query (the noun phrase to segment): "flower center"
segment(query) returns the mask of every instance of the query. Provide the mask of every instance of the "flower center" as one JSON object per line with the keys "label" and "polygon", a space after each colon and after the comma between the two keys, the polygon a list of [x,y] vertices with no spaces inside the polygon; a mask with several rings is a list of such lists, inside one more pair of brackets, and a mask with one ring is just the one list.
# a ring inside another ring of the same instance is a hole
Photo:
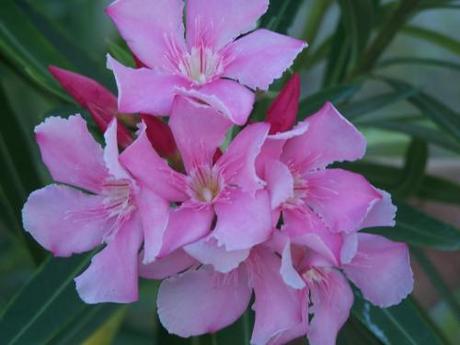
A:
{"label": "flower center", "polygon": [[221,55],[215,52],[210,48],[202,46],[193,46],[191,50],[183,55],[178,67],[179,71],[186,77],[193,82],[200,85],[208,82],[223,72],[223,64]]}
{"label": "flower center", "polygon": [[207,166],[197,167],[189,176],[188,185],[188,193],[192,199],[201,203],[210,203],[218,197],[223,188],[223,181],[220,175],[215,168]]}
{"label": "flower center", "polygon": [[101,194],[105,197],[103,202],[108,218],[115,218],[116,223],[117,222],[125,220],[132,212],[135,208],[133,193],[132,189],[133,189],[132,183],[127,179],[110,179],[105,182]]}
{"label": "flower center", "polygon": [[294,191],[293,192],[293,196],[287,200],[284,206],[288,208],[296,208],[300,207],[304,205],[308,195],[309,190],[308,181],[300,174],[296,172],[291,172],[293,177],[294,183],[293,187]]}

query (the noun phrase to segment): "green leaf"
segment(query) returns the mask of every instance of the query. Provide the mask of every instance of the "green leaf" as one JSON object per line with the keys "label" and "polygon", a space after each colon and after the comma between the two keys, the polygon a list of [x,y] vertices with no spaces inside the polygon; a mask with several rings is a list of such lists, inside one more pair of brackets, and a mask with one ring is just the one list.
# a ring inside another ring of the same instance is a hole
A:
{"label": "green leaf", "polygon": [[403,178],[394,192],[394,197],[405,198],[414,195],[419,190],[424,178],[424,176],[428,158],[428,149],[427,145],[423,140],[417,139],[413,139],[410,144],[406,154],[405,165],[403,171]]}
{"label": "green leaf", "polygon": [[346,323],[339,333],[337,341],[337,345],[382,345],[382,342],[374,335],[358,320],[354,316],[350,316]]}
{"label": "green leaf", "polygon": [[434,218],[402,202],[396,202],[398,209],[396,219],[396,226],[393,228],[375,228],[365,229],[369,232],[382,235],[396,241],[404,242],[416,246],[433,248],[444,251],[455,251],[460,249],[460,230],[448,224]]}
{"label": "green leaf", "polygon": [[[85,317],[87,313],[102,306],[87,305],[81,301],[76,292],[73,279],[89,262],[94,253],[76,255],[66,259],[51,258],[42,264],[31,279],[7,306],[0,318],[0,339],[2,339],[2,345],[25,344],[32,344],[36,345],[47,344],[65,328]],[[107,308],[111,306],[106,304]]]}
{"label": "green leaf", "polygon": [[427,41],[431,43],[449,51],[457,55],[460,55],[460,41],[456,39],[442,33],[429,29],[422,27],[411,25],[403,28],[402,33],[409,35],[413,37]]}
{"label": "green leaf", "polygon": [[378,338],[386,345],[446,345],[447,343],[443,338],[424,313],[411,298],[408,298],[396,306],[384,309],[373,306],[362,298],[357,292],[355,295],[355,302],[352,311],[353,315],[358,319]]}
{"label": "green leaf", "polygon": [[354,83],[352,84],[347,84],[335,86],[330,88],[324,89],[312,95],[307,97],[300,102],[298,120],[301,120],[320,109],[324,104],[325,102],[329,101],[335,104],[345,101],[351,98],[360,88],[360,83]]}
{"label": "green leaf", "polygon": [[291,25],[294,20],[299,8],[302,3],[302,0],[271,0],[269,8],[266,14],[262,18],[260,24],[261,27],[264,27],[270,30],[285,34]]}
{"label": "green leaf", "polygon": [[412,66],[415,65],[421,65],[451,69],[460,70],[460,64],[448,60],[444,60],[431,58],[409,57],[396,57],[392,58],[389,58],[381,62],[377,67],[385,67],[402,64],[406,65],[407,64]]}

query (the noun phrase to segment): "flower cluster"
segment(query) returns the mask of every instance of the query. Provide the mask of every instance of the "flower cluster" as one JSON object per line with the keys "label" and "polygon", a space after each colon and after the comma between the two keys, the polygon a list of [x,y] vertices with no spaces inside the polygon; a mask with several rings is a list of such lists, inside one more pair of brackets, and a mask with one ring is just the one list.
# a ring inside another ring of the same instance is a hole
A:
{"label": "flower cluster", "polygon": [[185,337],[217,331],[231,324],[243,314],[254,295],[255,323],[250,344],[282,344],[305,334],[312,345],[333,345],[338,332],[348,317],[354,299],[348,279],[359,288],[366,299],[381,307],[397,304],[412,290],[413,282],[406,245],[359,231],[367,227],[393,226],[396,209],[388,193],[375,188],[360,175],[332,166],[333,162],[352,161],[364,157],[366,143],[363,135],[328,102],[318,112],[295,124],[300,90],[300,79],[295,74],[270,107],[265,122],[248,123],[257,90],[263,91],[291,65],[306,43],[262,29],[254,30],[258,18],[267,10],[269,0],[188,0],[184,9],[184,0],[117,0],[106,10],[135,56],[138,68],[125,67],[109,56],[108,65],[114,72],[118,88],[118,99],[94,80],[51,66],[50,72],[82,107],[86,108],[104,134],[105,148],[93,138],[81,116],[47,118],[35,131],[42,157],[56,183],[31,193],[23,209],[24,228],[44,247],[57,256],[68,256],[102,246],[86,270],[75,279],[78,294],[87,303],[115,302],[127,304],[138,299],[138,277],[162,280],[157,301],[159,319],[169,332]]}

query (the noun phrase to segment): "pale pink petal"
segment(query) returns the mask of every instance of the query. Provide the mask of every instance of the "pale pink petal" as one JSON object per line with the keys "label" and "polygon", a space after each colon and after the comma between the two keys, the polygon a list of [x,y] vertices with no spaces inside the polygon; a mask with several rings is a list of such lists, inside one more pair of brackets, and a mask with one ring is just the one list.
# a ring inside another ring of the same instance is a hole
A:
{"label": "pale pink petal", "polygon": [[168,165],[167,161],[160,157],[153,148],[147,136],[144,127],[135,142],[123,151],[119,158],[124,167],[143,185],[149,188],[162,198],[168,201],[185,201],[188,197],[185,192],[186,183],[185,176],[175,171]]}
{"label": "pale pink petal", "polygon": [[23,228],[30,233],[38,243],[57,256],[69,256],[74,253],[79,253],[87,251],[102,243],[105,231],[109,229],[103,210],[103,197],[87,194],[66,186],[50,185],[30,194],[22,210]]}
{"label": "pale pink petal", "polygon": [[136,196],[137,205],[141,220],[143,229],[144,241],[144,256],[143,263],[146,264],[153,261],[160,252],[163,242],[164,233],[168,224],[169,210],[169,203],[162,198],[158,196],[148,188],[142,187]]}
{"label": "pale pink petal", "polygon": [[158,313],[162,325],[171,333],[184,337],[193,336],[208,333],[213,333],[233,323],[243,314],[250,300],[251,290],[248,285],[247,276],[243,270],[236,270],[228,274],[222,274],[214,271],[208,267],[195,271],[189,271],[172,278],[164,280],[160,286],[157,299]]}
{"label": "pale pink petal", "polygon": [[363,135],[347,120],[339,113],[332,104],[328,102],[315,114],[307,118],[309,128],[307,132],[301,136],[293,138],[287,142],[284,148],[283,157],[284,161],[292,161],[302,165],[304,169],[311,169],[323,168],[332,163],[338,161],[352,161],[364,157],[366,146],[366,141]]}
{"label": "pale pink petal", "polygon": [[212,108],[198,105],[182,97],[176,97],[174,103],[172,112],[169,123],[186,169],[190,173],[194,167],[203,165],[206,166],[212,166],[213,162],[213,157],[216,151],[223,142],[227,132],[231,124],[228,120],[224,118]]}
{"label": "pale pink petal", "polygon": [[254,328],[251,340],[251,344],[263,345],[280,335],[284,332],[303,323],[303,308],[307,309],[307,304],[302,303],[303,296],[302,292],[294,289],[285,284],[280,274],[281,261],[277,255],[268,250],[259,248],[251,254],[252,266],[255,270],[251,276],[255,295],[255,302],[252,308],[255,312],[255,321]]}
{"label": "pale pink petal", "polygon": [[195,208],[184,204],[182,206],[171,211],[170,212],[169,221],[164,234],[163,246],[160,253],[161,257],[165,256],[186,245],[201,239],[209,233],[213,219],[214,213],[210,207]]}
{"label": "pale pink petal", "polygon": [[310,324],[308,335],[308,340],[311,345],[335,345],[337,334],[348,318],[353,302],[353,293],[348,283],[341,273],[331,269],[326,275],[325,280],[322,284],[313,284],[310,291],[311,295],[313,318]]}
{"label": "pale pink petal", "polygon": [[178,88],[177,93],[212,107],[233,123],[239,125],[244,125],[246,122],[252,110],[255,99],[254,93],[247,88],[234,81],[223,79],[219,79],[207,84],[198,89],[194,89]]}
{"label": "pale pink petal", "polygon": [[284,71],[290,67],[296,57],[306,46],[304,42],[273,32],[263,29],[259,29],[235,41],[225,48],[226,57],[230,62],[225,70],[224,75],[232,79],[235,79],[253,89],[258,89],[267,90],[270,84],[276,79],[281,77]]}
{"label": "pale pink petal", "polygon": [[362,228],[373,227],[384,227],[382,226],[393,227],[395,224],[395,219],[396,215],[397,207],[392,203],[391,196],[388,192],[378,189],[378,191],[381,195],[382,199],[376,203],[369,212],[361,225]]}
{"label": "pale pink petal", "polygon": [[308,192],[308,206],[312,208],[322,219],[332,232],[351,232],[359,230],[363,221],[375,203],[381,200],[382,196],[375,189],[363,176],[340,169],[328,169],[307,176]]}
{"label": "pale pink petal", "polygon": [[226,250],[230,251],[247,249],[265,241],[270,237],[272,231],[270,205],[268,194],[267,190],[262,190],[253,195],[238,191],[233,192],[227,201],[220,201],[215,203],[215,209],[217,216],[217,223],[213,233],[219,244],[224,245]]}
{"label": "pale pink petal", "polygon": [[187,15],[186,19],[187,31],[187,41],[189,46],[195,46],[203,43],[217,50],[233,40],[240,35],[254,29],[257,21],[268,9],[269,0],[234,0],[230,1],[212,0],[189,0],[187,3]]}
{"label": "pale pink petal", "polygon": [[265,179],[270,196],[271,209],[273,210],[277,208],[294,196],[294,182],[293,177],[287,166],[281,162],[277,160],[268,160],[265,166]]}
{"label": "pale pink petal", "polygon": [[116,80],[118,91],[118,111],[128,113],[136,113],[140,112],[155,115],[163,115],[168,116],[171,112],[171,108],[177,87],[185,87],[189,84],[185,79],[180,76],[152,69],[144,68],[135,69],[124,66],[109,56],[108,57],[108,67],[113,70]]}
{"label": "pale pink petal", "polygon": [[255,162],[268,133],[269,128],[268,124],[259,123],[247,126],[235,137],[222,157],[217,161],[216,165],[224,177],[226,183],[235,185],[245,191],[254,192],[263,187],[264,183],[257,175],[255,167]]}
{"label": "pale pink petal", "polygon": [[104,134],[106,145],[104,149],[104,160],[107,168],[112,176],[118,179],[130,179],[129,175],[119,162],[119,151],[117,137],[117,120],[112,120]]}
{"label": "pale pink petal", "polygon": [[166,69],[170,69],[170,57],[183,51],[185,47],[183,21],[183,12],[184,4],[182,0],[157,0],[153,1],[137,0],[118,0],[111,4],[106,11],[114,22],[122,36],[134,54],[146,65],[152,68]]}
{"label": "pale pink petal", "polygon": [[340,253],[340,263],[342,264],[346,264],[350,263],[356,254],[358,250],[358,241],[359,237],[357,232],[353,233],[347,234],[342,234],[342,245]]}
{"label": "pale pink petal", "polygon": [[285,283],[295,289],[301,289],[307,287],[304,281],[294,267],[292,258],[291,249],[291,244],[288,240],[282,253],[282,257],[281,264],[280,273]]}
{"label": "pale pink petal", "polygon": [[79,114],[66,119],[58,117],[48,117],[45,121],[35,128],[35,132],[36,140],[40,148],[42,159],[48,168],[54,180],[60,182],[79,187],[94,192],[98,192],[108,175],[103,158],[103,150],[90,134],[88,130],[85,122]]}
{"label": "pale pink petal", "polygon": [[76,286],[79,295],[82,300],[89,304],[109,302],[122,303],[130,303],[138,300],[138,251],[142,241],[142,235],[141,224],[137,217],[133,216],[123,226],[117,233],[110,243],[96,255],[92,258],[90,266],[82,274],[75,278]]}
{"label": "pale pink petal", "polygon": [[414,280],[410,264],[409,252],[406,244],[394,242],[380,236],[368,234],[358,233],[358,251],[351,263],[342,266],[347,276],[362,292],[364,297],[373,303],[381,307],[387,307],[400,303],[413,289]]}
{"label": "pale pink petal", "polygon": [[198,262],[181,249],[180,249],[163,258],[156,259],[154,262],[146,265],[139,262],[139,275],[144,278],[148,279],[161,280],[167,278],[176,274],[184,271],[189,268]]}
{"label": "pale pink petal", "polygon": [[232,251],[227,251],[223,246],[219,246],[217,242],[211,234],[211,235],[194,243],[187,245],[184,249],[188,254],[203,264],[212,265],[215,270],[222,273],[227,273],[238,267],[240,263],[247,259],[251,250],[248,249]]}

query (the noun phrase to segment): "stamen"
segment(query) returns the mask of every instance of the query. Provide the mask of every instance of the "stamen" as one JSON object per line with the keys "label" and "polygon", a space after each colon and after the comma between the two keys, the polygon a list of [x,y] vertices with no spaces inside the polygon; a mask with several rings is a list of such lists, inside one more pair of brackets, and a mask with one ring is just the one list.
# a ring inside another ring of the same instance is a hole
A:
{"label": "stamen", "polygon": [[207,166],[202,166],[197,168],[189,175],[188,180],[188,193],[192,199],[200,203],[210,203],[216,199],[220,194],[223,189],[223,180],[220,174],[213,167]]}
{"label": "stamen", "polygon": [[202,45],[192,47],[190,51],[183,54],[178,64],[178,69],[180,73],[196,84],[200,85],[208,82],[223,73],[223,62],[221,56],[210,48]]}

